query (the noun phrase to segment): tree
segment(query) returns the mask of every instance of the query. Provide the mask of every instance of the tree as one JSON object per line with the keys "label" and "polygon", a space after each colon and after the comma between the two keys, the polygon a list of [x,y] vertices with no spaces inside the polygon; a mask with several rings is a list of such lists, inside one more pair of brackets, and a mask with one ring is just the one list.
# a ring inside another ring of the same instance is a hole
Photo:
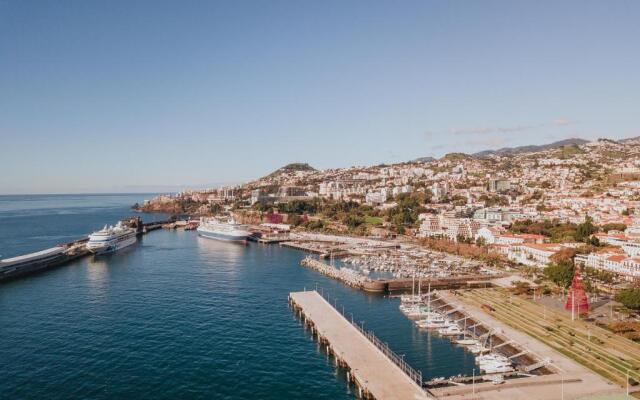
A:
{"label": "tree", "polygon": [[636,310],[640,310],[640,288],[634,288],[632,289],[623,289],[618,292],[615,297],[615,300],[621,303],[626,307],[630,309]]}
{"label": "tree", "polygon": [[573,278],[574,272],[574,268],[573,264],[563,263],[558,264],[551,264],[544,268],[544,273],[545,277],[561,287],[568,288]]}
{"label": "tree", "polygon": [[617,231],[625,231],[627,227],[624,223],[608,223],[601,226],[601,230],[605,232],[608,232],[612,230]]}
{"label": "tree", "polygon": [[576,240],[581,242],[583,241],[587,241],[592,234],[597,230],[592,223],[592,218],[587,216],[584,223],[578,225],[576,229],[575,238]]}
{"label": "tree", "polygon": [[550,259],[553,263],[560,265],[565,265],[573,267],[573,260],[576,254],[576,249],[572,248],[567,248],[565,247],[560,250],[551,256]]}
{"label": "tree", "polygon": [[289,214],[288,217],[287,221],[290,225],[294,226],[298,226],[302,224],[304,221],[304,220],[300,215],[294,214]]}
{"label": "tree", "polygon": [[355,215],[350,215],[345,219],[345,224],[351,229],[353,229],[359,226],[365,222],[363,217],[362,217]]}

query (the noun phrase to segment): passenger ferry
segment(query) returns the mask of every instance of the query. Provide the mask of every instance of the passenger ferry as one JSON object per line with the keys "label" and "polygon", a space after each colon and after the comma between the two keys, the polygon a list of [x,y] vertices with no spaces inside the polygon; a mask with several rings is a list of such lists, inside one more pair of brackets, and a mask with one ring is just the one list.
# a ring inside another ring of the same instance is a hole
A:
{"label": "passenger ferry", "polygon": [[237,223],[232,217],[225,220],[221,218],[201,218],[200,223],[197,229],[199,235],[206,238],[228,241],[239,242],[246,242],[251,233],[248,229],[247,225]]}
{"label": "passenger ferry", "polygon": [[95,254],[102,254],[116,251],[134,244],[137,242],[136,231],[132,228],[124,226],[121,221],[115,226],[106,226],[101,230],[97,231],[89,235],[89,240],[87,244],[87,249]]}

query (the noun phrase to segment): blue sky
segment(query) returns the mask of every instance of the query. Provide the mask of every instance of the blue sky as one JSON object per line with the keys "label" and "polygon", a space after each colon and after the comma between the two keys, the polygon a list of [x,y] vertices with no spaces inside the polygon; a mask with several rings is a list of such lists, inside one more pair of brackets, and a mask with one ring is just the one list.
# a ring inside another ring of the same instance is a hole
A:
{"label": "blue sky", "polygon": [[321,168],[396,162],[454,151],[474,152],[490,148],[548,142],[575,136],[620,138],[640,135],[640,51],[640,2],[634,1],[242,1],[34,1],[0,0],[0,193],[90,192],[156,190],[183,184],[193,186],[245,181],[265,174],[289,162],[302,161]]}

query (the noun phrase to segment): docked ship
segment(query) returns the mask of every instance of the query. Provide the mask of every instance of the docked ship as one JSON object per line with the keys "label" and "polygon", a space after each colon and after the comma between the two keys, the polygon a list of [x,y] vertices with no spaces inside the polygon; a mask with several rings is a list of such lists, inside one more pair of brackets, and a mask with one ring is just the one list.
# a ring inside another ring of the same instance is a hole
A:
{"label": "docked ship", "polygon": [[135,229],[124,226],[121,221],[115,226],[106,226],[101,230],[95,232],[90,235],[86,246],[89,251],[95,254],[102,254],[116,251],[129,246],[135,244],[137,240],[136,231]]}
{"label": "docked ship", "polygon": [[203,237],[225,241],[246,242],[251,233],[249,230],[247,225],[239,224],[232,218],[225,219],[219,218],[201,218],[200,223],[197,229],[199,235]]}

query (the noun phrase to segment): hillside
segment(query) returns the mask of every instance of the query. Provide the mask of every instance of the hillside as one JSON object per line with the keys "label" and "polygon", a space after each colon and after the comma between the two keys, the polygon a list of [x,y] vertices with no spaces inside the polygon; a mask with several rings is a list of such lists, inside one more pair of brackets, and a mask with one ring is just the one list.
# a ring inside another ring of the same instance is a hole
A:
{"label": "hillside", "polygon": [[287,174],[296,172],[300,171],[309,172],[313,172],[318,171],[307,163],[290,163],[278,169],[266,176],[266,178],[272,178],[283,174]]}
{"label": "hillside", "polygon": [[479,152],[473,154],[474,157],[484,157],[492,155],[499,155],[516,154],[542,151],[559,148],[570,145],[580,145],[588,143],[590,141],[579,138],[570,138],[568,139],[562,140],[547,144],[541,145],[530,145],[514,147],[506,147],[495,150],[487,150]]}

